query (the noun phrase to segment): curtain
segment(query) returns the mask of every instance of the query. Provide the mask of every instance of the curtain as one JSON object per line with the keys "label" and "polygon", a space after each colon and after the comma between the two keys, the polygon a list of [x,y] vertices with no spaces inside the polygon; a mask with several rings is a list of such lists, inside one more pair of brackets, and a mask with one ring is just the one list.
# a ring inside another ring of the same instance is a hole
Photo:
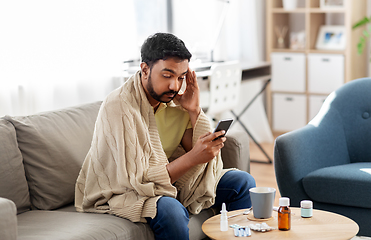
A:
{"label": "curtain", "polygon": [[[257,62],[265,60],[265,1],[257,0],[231,0],[227,1],[221,0],[189,0],[185,1],[179,0],[173,0],[173,25],[174,33],[185,42],[193,54],[195,59],[198,58],[202,60],[210,59],[210,52],[215,42],[214,60],[219,61],[237,60]],[[217,34],[220,26],[221,35]],[[226,15],[223,22],[224,13]]]}
{"label": "curtain", "polygon": [[[140,47],[144,39],[150,34],[160,31],[167,31],[169,22],[166,16],[168,0],[112,0],[102,1],[80,0],[14,0],[0,2],[0,115],[24,115],[61,108],[103,99],[108,93],[122,84],[123,61],[140,58]],[[215,55],[217,59],[232,60],[264,60],[264,8],[261,0],[229,0],[227,15],[221,29],[221,34],[216,42]],[[175,34],[185,41],[195,58],[210,53],[210,44],[214,42],[221,14],[225,12],[226,2],[221,0],[172,0],[172,29]]]}
{"label": "curtain", "polygon": [[122,62],[133,57],[136,53],[137,39],[136,25],[133,2],[129,0],[110,0],[106,1],[74,0],[14,0],[0,2],[0,115],[22,115],[51,110],[103,99],[108,93],[121,84],[122,68]]}

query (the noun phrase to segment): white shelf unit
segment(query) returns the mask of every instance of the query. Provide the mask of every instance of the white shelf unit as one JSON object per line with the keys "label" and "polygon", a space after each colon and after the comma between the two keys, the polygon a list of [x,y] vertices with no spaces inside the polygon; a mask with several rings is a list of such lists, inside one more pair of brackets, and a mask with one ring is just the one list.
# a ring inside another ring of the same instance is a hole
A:
{"label": "white shelf unit", "polygon": [[[298,0],[297,9],[285,10],[283,6],[282,0],[267,0],[267,59],[272,65],[272,78],[271,85],[268,89],[267,100],[267,111],[269,122],[274,132],[285,132],[293,130],[305,125],[316,115],[327,95],[348,81],[367,76],[367,63],[366,54],[358,55],[357,50],[357,42],[362,33],[363,29],[352,30],[352,25],[367,15],[367,0],[343,0],[343,7],[333,8],[321,8],[319,0]],[[317,35],[321,25],[341,25],[345,26],[346,45],[344,50],[316,50]],[[305,47],[301,49],[290,49],[290,33],[303,31],[305,35]],[[289,28],[284,39],[284,47],[278,48],[278,37],[276,33],[276,28],[282,29],[285,25]]]}

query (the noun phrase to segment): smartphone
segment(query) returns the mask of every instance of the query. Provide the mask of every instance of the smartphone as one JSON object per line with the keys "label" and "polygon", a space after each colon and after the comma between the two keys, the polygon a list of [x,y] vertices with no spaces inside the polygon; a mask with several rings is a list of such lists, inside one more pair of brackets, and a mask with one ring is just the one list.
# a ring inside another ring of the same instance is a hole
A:
{"label": "smartphone", "polygon": [[220,120],[217,125],[214,131],[214,133],[222,130],[225,130],[225,134],[218,137],[213,140],[214,141],[224,136],[227,132],[233,121],[233,119],[226,119],[224,120]]}

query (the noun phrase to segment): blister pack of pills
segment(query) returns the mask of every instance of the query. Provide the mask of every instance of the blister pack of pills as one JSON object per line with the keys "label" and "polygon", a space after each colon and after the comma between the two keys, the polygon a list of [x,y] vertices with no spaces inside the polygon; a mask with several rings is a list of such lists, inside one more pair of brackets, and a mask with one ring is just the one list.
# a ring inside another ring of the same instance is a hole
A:
{"label": "blister pack of pills", "polygon": [[249,227],[237,225],[238,224],[234,224],[229,226],[234,229],[234,235],[237,237],[246,237],[251,236],[251,231]]}
{"label": "blister pack of pills", "polygon": [[254,231],[265,232],[271,231],[275,229],[274,227],[270,227],[269,225],[265,223],[260,223],[262,224],[256,223],[258,224],[251,224],[249,225],[250,229]]}

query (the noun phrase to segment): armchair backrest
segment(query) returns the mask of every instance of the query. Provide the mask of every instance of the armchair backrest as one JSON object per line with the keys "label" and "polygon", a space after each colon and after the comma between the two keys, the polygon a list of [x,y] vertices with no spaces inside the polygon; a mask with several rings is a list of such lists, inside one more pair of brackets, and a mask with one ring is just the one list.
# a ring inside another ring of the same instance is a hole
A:
{"label": "armchair backrest", "polygon": [[[339,132],[339,137],[344,135],[349,156],[349,160],[351,163],[356,162],[371,162],[371,78],[362,78],[347,83],[329,95],[318,114],[310,123],[311,124],[320,128],[324,125],[332,124],[339,125],[338,129],[344,132]],[[324,127],[322,131],[327,131]]]}

